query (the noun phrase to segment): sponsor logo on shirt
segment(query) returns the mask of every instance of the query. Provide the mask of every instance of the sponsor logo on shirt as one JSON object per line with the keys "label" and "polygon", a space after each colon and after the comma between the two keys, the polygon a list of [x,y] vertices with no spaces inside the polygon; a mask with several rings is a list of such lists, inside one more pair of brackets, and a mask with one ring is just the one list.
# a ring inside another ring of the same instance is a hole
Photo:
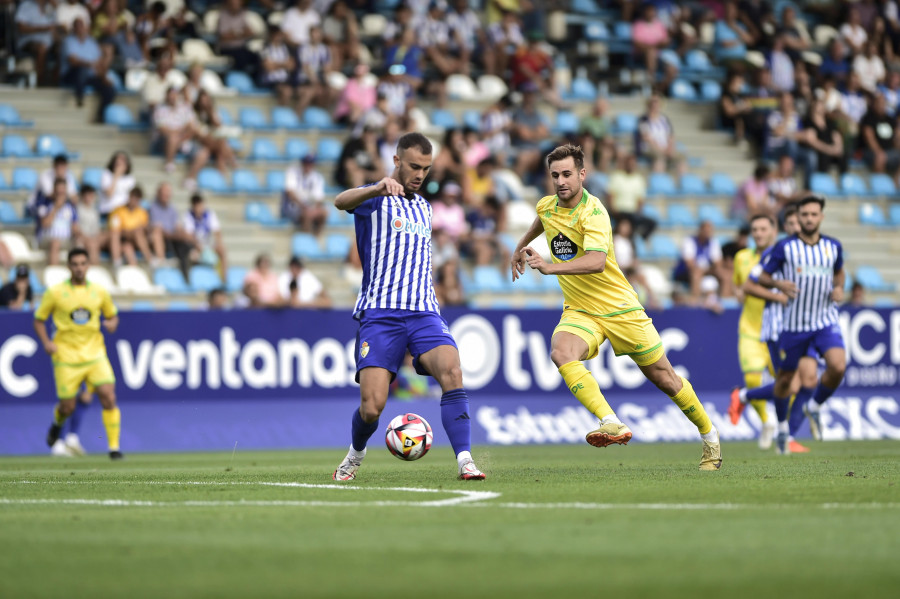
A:
{"label": "sponsor logo on shirt", "polygon": [[399,232],[403,232],[423,237],[431,238],[432,232],[431,228],[424,223],[410,221],[402,216],[394,216],[391,221],[391,226],[394,231]]}
{"label": "sponsor logo on shirt", "polygon": [[87,324],[91,318],[91,313],[87,308],[79,307],[73,311],[70,315],[70,317],[73,323],[81,325]]}
{"label": "sponsor logo on shirt", "polygon": [[550,244],[551,253],[560,260],[565,261],[573,259],[577,253],[577,247],[575,243],[560,232],[557,236],[553,237]]}

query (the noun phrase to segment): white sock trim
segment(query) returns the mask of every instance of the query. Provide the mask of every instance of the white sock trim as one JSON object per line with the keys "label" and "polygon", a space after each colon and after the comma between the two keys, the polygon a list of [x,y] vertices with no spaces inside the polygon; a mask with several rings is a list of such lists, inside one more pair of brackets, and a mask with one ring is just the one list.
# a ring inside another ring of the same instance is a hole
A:
{"label": "white sock trim", "polygon": [[461,451],[457,456],[458,465],[461,467],[464,463],[473,459],[469,451]]}
{"label": "white sock trim", "polygon": [[719,438],[717,429],[714,427],[707,433],[701,434],[701,438],[705,441],[712,443],[718,442]]}
{"label": "white sock trim", "polygon": [[361,451],[355,450],[351,444],[348,452],[348,456],[358,459],[362,459],[366,454],[366,447]]}
{"label": "white sock trim", "polygon": [[610,422],[618,424],[623,424],[621,420],[613,413],[602,418],[599,423],[603,424],[610,423]]}
{"label": "white sock trim", "polygon": [[806,406],[809,412],[814,413],[819,413],[821,406],[814,398],[810,398],[807,402]]}
{"label": "white sock trim", "polygon": [[740,402],[745,404],[748,403],[747,394],[748,389],[746,387],[742,387],[739,391],[739,398]]}

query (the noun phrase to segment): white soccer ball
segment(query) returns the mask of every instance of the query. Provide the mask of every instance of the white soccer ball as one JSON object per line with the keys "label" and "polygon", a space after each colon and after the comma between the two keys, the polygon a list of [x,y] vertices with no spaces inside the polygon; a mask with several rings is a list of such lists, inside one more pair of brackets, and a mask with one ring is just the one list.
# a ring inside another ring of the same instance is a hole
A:
{"label": "white soccer ball", "polygon": [[391,454],[402,460],[411,461],[421,458],[429,451],[433,440],[433,431],[425,419],[415,413],[407,413],[397,416],[391,420],[386,432],[386,444]]}

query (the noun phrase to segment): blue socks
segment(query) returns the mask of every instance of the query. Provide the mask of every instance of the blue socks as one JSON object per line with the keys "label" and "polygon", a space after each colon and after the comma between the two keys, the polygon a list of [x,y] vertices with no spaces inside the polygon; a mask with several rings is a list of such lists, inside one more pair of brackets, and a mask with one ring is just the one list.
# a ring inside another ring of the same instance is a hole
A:
{"label": "blue socks", "polygon": [[816,388],[814,392],[813,397],[818,404],[820,405],[824,404],[827,399],[831,397],[836,390],[825,386],[820,382]]}
{"label": "blue socks", "polygon": [[748,401],[764,400],[768,400],[774,397],[774,382],[762,386],[746,390],[746,397]]}
{"label": "blue socks", "polygon": [[785,422],[788,420],[789,402],[789,398],[785,398],[773,397],[774,401],[777,418],[778,422]]}
{"label": "blue socks", "polygon": [[810,388],[801,387],[795,397],[790,409],[789,424],[790,435],[794,437],[801,426],[802,426],[804,418],[803,408],[813,395],[814,389]]}
{"label": "blue socks", "polygon": [[463,451],[470,451],[471,421],[468,412],[468,399],[465,389],[462,388],[445,392],[441,398],[441,414],[442,424],[448,436],[455,455]]}
{"label": "blue socks", "polygon": [[371,423],[366,423],[361,416],[358,408],[354,410],[352,420],[352,445],[353,449],[360,452],[364,450],[368,440],[377,430],[379,421],[377,419]]}
{"label": "blue socks", "polygon": [[63,434],[70,433],[78,434],[80,429],[82,419],[90,404],[85,404],[80,401],[76,400],[74,411],[69,417],[64,425],[64,430]]}

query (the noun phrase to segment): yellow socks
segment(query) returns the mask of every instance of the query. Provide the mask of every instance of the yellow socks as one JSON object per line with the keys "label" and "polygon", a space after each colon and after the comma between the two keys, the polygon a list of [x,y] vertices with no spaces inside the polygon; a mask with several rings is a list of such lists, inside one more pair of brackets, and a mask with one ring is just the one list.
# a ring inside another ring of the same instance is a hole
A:
{"label": "yellow socks", "polygon": [[597,381],[580,361],[572,361],[558,368],[568,388],[583,405],[599,419],[614,414],[614,412],[600,391]]}
{"label": "yellow socks", "polygon": [[702,404],[693,389],[689,381],[682,377],[681,378],[683,385],[681,390],[673,397],[670,397],[692,423],[696,425],[701,435],[711,432],[712,424]]}
{"label": "yellow socks", "polygon": [[107,435],[109,451],[119,451],[120,425],[121,416],[119,408],[116,407],[108,410],[104,409],[102,412],[102,419]]}
{"label": "yellow socks", "polygon": [[[762,385],[762,372],[752,372],[744,374],[746,388],[751,389],[759,387]],[[767,400],[751,400],[750,404],[758,414],[762,423],[765,424],[768,420],[768,414],[766,408]]]}
{"label": "yellow socks", "polygon": [[59,403],[54,407],[53,414],[53,421],[55,425],[60,426],[65,422],[68,417],[60,415],[59,407]]}

